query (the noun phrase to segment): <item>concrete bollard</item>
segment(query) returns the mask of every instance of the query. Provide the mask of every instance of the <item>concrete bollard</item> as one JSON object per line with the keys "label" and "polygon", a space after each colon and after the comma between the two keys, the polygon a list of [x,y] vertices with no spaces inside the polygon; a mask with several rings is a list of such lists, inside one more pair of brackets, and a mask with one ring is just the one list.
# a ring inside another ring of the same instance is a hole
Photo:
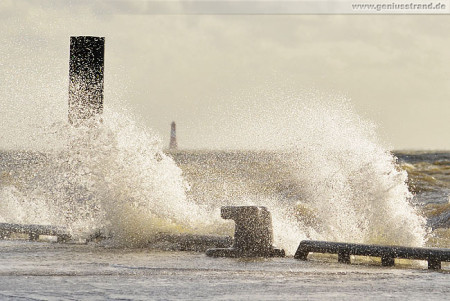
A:
{"label": "concrete bollard", "polygon": [[227,206],[221,208],[221,216],[225,219],[231,219],[235,221],[235,229],[234,242],[232,248],[216,248],[207,250],[205,255],[213,257],[285,257],[284,250],[275,248],[272,244],[273,242],[273,235],[271,214],[265,207],[249,206]]}
{"label": "concrete bollard", "polygon": [[104,74],[104,45],[105,41],[104,37],[79,36],[70,38],[70,64],[69,75],[70,79],[69,84],[69,107],[68,118],[70,123],[76,125],[85,120],[102,113],[103,111],[103,96]]}

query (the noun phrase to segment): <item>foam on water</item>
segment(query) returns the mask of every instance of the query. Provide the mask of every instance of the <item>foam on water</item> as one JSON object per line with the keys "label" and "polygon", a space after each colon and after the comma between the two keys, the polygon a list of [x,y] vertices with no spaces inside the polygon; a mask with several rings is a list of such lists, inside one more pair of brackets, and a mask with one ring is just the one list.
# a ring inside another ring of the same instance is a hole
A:
{"label": "foam on water", "polygon": [[67,141],[67,146],[50,153],[37,164],[22,171],[21,191],[10,185],[4,187],[1,193],[2,220],[7,222],[46,223],[69,226],[77,236],[100,229],[113,236],[116,243],[130,245],[138,245],[144,243],[158,232],[202,232],[210,220],[210,215],[195,204],[187,200],[185,194],[187,186],[183,179],[181,172],[172,159],[163,153],[156,136],[139,127],[127,116],[116,113],[103,115],[103,121],[93,120],[93,125],[74,127],[64,124],[56,125],[55,135]]}
{"label": "foam on water", "polygon": [[295,140],[290,152],[283,154],[283,160],[288,161],[291,172],[302,188],[303,195],[297,205],[306,208],[314,216],[315,224],[307,230],[311,238],[338,241],[368,243],[394,244],[420,246],[424,243],[425,232],[424,227],[424,218],[420,217],[411,204],[412,196],[407,187],[407,173],[399,168],[393,155],[381,146],[376,137],[373,125],[355,114],[348,102],[342,101],[333,103],[320,101],[312,104],[308,109],[303,108],[301,116],[296,124],[302,135]]}
{"label": "foam on water", "polygon": [[[357,115],[347,100],[333,96],[301,95],[270,93],[265,95],[259,94],[255,112],[237,118],[237,123],[243,123],[254,131],[245,137],[255,137],[263,141],[269,141],[268,145],[278,150],[282,168],[290,173],[290,181],[294,180],[296,192],[287,201],[285,197],[275,197],[262,203],[268,203],[274,216],[274,227],[279,230],[276,236],[280,244],[291,248],[302,238],[324,239],[365,243],[384,243],[421,246],[424,242],[425,232],[424,225],[425,219],[419,215],[411,204],[412,196],[406,184],[407,174],[398,167],[395,158],[378,140],[374,125]],[[239,116],[239,112],[226,112]],[[245,117],[251,120],[245,122]]]}
{"label": "foam on water", "polygon": [[[242,188],[238,188],[228,200],[218,200],[217,195],[227,194],[225,188],[187,197],[189,185],[183,178],[182,171],[169,155],[164,154],[157,136],[135,122],[129,115],[106,111],[101,120],[92,120],[93,125],[73,127],[65,123],[57,123],[48,131],[60,140],[66,145],[49,152],[38,162],[25,167],[15,181],[3,186],[0,195],[0,220],[7,222],[52,224],[69,226],[78,237],[100,230],[112,235],[115,243],[121,245],[144,245],[158,232],[176,232],[232,234],[232,226],[219,218],[219,208],[224,205],[265,205],[272,212],[276,245],[285,248],[292,254],[301,239],[307,238],[366,243],[384,243],[421,246],[425,241],[424,219],[417,214],[410,202],[412,197],[405,182],[408,176],[396,166],[395,158],[377,141],[373,125],[355,114],[348,102],[340,100],[308,100],[292,97],[287,100],[277,100],[275,109],[267,101],[260,120],[255,121],[258,129],[272,136],[253,135],[266,141],[273,139],[280,147],[275,154],[281,168],[289,174],[298,192],[291,198],[279,193],[268,194],[247,190],[245,181],[241,181]],[[265,118],[264,114],[273,114],[272,118]]]}
{"label": "foam on water", "polygon": [[[279,90],[257,92],[249,97],[255,101],[248,108],[250,101],[236,101],[233,106],[219,109],[235,119],[231,124],[240,124],[243,129],[242,135],[233,135],[238,139],[244,139],[258,148],[274,150],[278,154],[274,162],[278,163],[278,169],[272,168],[260,172],[272,172],[280,175],[288,173],[288,182],[282,194],[269,186],[276,183],[270,183],[261,177],[261,190],[250,189],[241,183],[246,181],[238,168],[229,172],[238,176],[241,188],[232,191],[233,200],[226,200],[226,204],[245,204],[264,205],[269,208],[273,216],[276,244],[287,249],[290,253],[294,252],[300,240],[305,238],[364,243],[376,243],[420,246],[424,244],[426,232],[425,219],[419,214],[411,203],[413,195],[409,191],[406,183],[407,173],[399,168],[395,158],[377,138],[375,125],[356,114],[349,101],[344,98],[316,93],[307,93],[299,94]],[[233,129],[234,125],[228,125],[221,118],[217,118],[223,132]],[[254,159],[237,163],[254,166]],[[247,181],[253,185],[255,181]]]}

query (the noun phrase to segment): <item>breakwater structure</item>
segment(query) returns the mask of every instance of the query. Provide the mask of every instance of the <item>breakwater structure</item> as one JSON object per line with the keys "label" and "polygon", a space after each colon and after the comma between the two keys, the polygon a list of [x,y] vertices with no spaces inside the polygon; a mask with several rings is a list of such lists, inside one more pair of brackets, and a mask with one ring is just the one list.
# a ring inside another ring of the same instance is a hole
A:
{"label": "breakwater structure", "polygon": [[30,241],[38,241],[41,235],[50,236],[56,237],[57,242],[67,242],[72,238],[68,229],[64,227],[53,226],[49,225],[40,225],[30,224],[26,225],[22,224],[0,223],[0,238],[3,239],[11,238],[11,235],[16,234],[27,234]]}
{"label": "breakwater structure", "polygon": [[311,241],[305,240],[300,242],[300,244],[293,258],[301,260],[307,260],[308,254],[311,253],[321,253],[338,254],[338,262],[351,264],[350,255],[381,257],[381,262],[383,266],[394,266],[395,262],[395,258],[422,260],[428,261],[428,269],[441,269],[441,262],[443,261],[450,262],[450,249],[394,246],[359,244],[320,241]]}

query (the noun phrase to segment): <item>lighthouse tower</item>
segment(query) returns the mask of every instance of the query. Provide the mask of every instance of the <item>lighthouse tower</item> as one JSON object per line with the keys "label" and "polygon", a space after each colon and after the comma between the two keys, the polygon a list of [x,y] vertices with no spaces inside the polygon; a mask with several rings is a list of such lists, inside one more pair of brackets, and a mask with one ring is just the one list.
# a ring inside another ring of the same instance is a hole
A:
{"label": "lighthouse tower", "polygon": [[177,123],[173,122],[171,124],[171,131],[170,140],[169,149],[177,149],[176,131],[176,124]]}

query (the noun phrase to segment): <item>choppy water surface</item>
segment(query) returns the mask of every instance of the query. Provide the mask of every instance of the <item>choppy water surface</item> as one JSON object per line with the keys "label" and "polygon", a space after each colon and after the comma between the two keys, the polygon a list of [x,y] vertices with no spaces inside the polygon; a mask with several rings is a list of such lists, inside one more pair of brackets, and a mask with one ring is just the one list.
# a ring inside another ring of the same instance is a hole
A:
{"label": "choppy water surface", "polygon": [[299,261],[292,258],[264,259],[244,259],[210,258],[201,253],[152,251],[147,249],[111,249],[95,246],[2,241],[0,245],[2,271],[0,271],[0,292],[2,300],[58,300],[62,299],[77,300],[175,300],[230,300],[282,300],[365,299],[384,300],[392,298],[414,300],[443,300],[450,291],[448,280],[450,276],[448,272],[431,272],[420,267],[403,266],[392,268],[383,268],[365,263],[361,265],[351,265],[337,264],[335,260],[323,261]]}

